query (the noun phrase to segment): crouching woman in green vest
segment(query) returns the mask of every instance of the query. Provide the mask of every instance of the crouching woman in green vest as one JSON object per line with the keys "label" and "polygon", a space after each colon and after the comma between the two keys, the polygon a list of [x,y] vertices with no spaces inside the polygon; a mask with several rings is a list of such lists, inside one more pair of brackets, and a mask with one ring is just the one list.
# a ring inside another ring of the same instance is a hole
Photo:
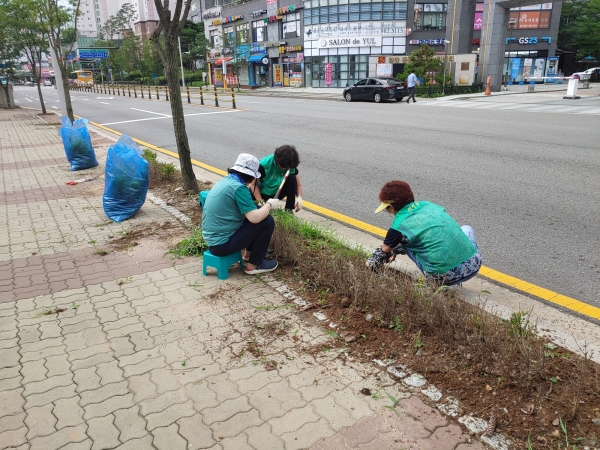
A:
{"label": "crouching woman in green vest", "polygon": [[395,180],[387,183],[382,187],[379,198],[382,203],[374,212],[378,213],[385,210],[394,215],[394,219],[383,243],[367,261],[367,266],[374,270],[380,270],[384,263],[393,261],[393,254],[406,254],[426,276],[428,280],[447,286],[459,284],[468,280],[477,274],[482,264],[482,257],[479,251],[473,229],[469,226],[460,227],[454,219],[441,206],[425,201],[415,201],[411,188],[406,182]]}
{"label": "crouching woman in green vest", "polygon": [[275,224],[273,217],[269,214],[270,210],[278,207],[278,200],[271,199],[258,209],[252,198],[250,190],[255,189],[257,180],[260,176],[258,159],[251,154],[239,154],[234,166],[228,170],[228,175],[214,185],[208,194],[204,203],[202,218],[202,235],[213,255],[224,256],[246,249],[247,262],[245,266],[245,273],[251,275],[274,271],[278,265],[277,261],[264,259],[274,230]]}

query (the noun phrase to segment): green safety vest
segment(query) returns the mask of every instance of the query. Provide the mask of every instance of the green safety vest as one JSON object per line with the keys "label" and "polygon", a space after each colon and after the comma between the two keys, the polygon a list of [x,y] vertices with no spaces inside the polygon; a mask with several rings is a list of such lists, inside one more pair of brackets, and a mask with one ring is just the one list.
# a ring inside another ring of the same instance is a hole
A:
{"label": "green safety vest", "polygon": [[396,215],[391,227],[406,236],[409,242],[406,247],[421,264],[425,272],[431,274],[441,274],[453,269],[474,255],[477,249],[454,219],[439,205],[425,201],[413,202],[403,207]]}

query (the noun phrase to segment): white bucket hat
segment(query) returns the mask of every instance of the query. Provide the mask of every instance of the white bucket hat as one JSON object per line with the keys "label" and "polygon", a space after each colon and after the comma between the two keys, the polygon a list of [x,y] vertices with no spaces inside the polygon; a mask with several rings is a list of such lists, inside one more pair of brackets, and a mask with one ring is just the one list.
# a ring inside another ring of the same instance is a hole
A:
{"label": "white bucket hat", "polygon": [[238,156],[234,165],[231,169],[251,176],[255,178],[260,178],[261,176],[259,169],[259,161],[254,155],[243,153]]}

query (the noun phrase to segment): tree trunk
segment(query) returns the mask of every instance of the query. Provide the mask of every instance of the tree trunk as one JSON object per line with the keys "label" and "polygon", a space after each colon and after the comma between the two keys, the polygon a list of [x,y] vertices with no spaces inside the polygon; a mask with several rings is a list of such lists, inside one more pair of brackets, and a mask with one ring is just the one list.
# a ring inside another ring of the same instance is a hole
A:
{"label": "tree trunk", "polygon": [[[65,105],[68,116],[72,123],[75,120],[71,101],[69,89],[67,69],[67,62],[62,60],[58,57],[56,62],[58,66],[61,73],[63,87],[65,95]],[[56,48],[54,50],[56,55],[60,54],[59,53]]]}
{"label": "tree trunk", "polygon": [[170,97],[170,102],[174,129],[184,187],[185,190],[191,190],[195,192],[199,190],[197,182],[191,162],[191,154],[185,124],[184,114],[179,81],[178,62],[177,58],[178,52],[177,37],[165,36],[165,54],[166,58],[165,65],[168,86]]}
{"label": "tree trunk", "polygon": [[6,84],[2,83],[0,83],[0,85],[5,94],[6,100],[7,98],[7,105],[8,109],[13,109],[14,106],[11,104],[9,94],[9,85],[8,76]]}
{"label": "tree trunk", "polygon": [[41,63],[40,66],[40,75],[38,76],[36,68],[36,62],[35,55],[32,51],[32,60],[31,58],[32,72],[36,80],[37,88],[41,106],[42,110],[42,114],[47,114],[47,113],[44,101],[43,102],[43,97],[40,84],[41,72]]}

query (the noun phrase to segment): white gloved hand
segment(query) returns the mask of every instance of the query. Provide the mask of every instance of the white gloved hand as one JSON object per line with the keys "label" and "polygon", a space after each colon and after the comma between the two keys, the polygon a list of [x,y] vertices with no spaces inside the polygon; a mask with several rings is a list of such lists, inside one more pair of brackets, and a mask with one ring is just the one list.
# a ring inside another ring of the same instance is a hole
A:
{"label": "white gloved hand", "polygon": [[268,200],[265,202],[271,205],[271,209],[277,209],[279,205],[279,200],[273,198]]}
{"label": "white gloved hand", "polygon": [[302,208],[302,198],[303,197],[300,196],[296,197],[295,211],[297,212],[301,210]]}

